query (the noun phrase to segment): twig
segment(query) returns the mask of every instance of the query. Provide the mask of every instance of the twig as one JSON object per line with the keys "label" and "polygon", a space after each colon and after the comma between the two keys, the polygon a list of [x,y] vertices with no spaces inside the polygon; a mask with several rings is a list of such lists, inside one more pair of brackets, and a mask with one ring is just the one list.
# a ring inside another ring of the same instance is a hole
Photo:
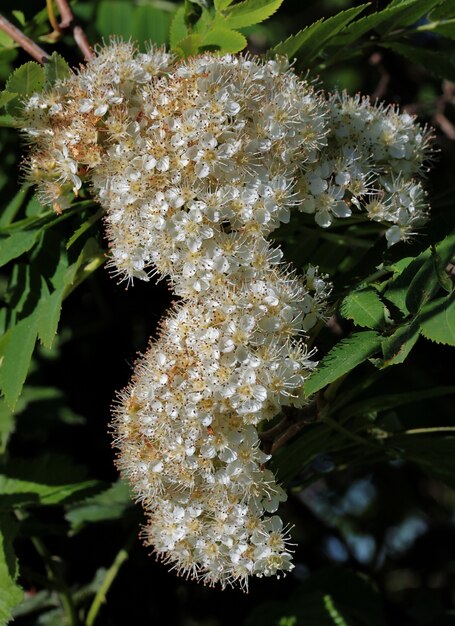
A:
{"label": "twig", "polygon": [[49,58],[47,52],[40,47],[2,15],[0,13],[0,29],[4,32],[33,58],[41,64],[45,64]]}
{"label": "twig", "polygon": [[318,408],[317,403],[314,399],[306,406],[299,410],[289,407],[283,407],[282,409],[285,416],[278,424],[266,431],[258,434],[261,440],[261,448],[264,452],[273,454],[278,449],[284,445],[287,441],[293,437],[306,425],[315,421],[318,417]]}
{"label": "twig", "polygon": [[72,30],[73,37],[77,45],[82,52],[86,61],[90,61],[95,55],[87,37],[81,26],[77,24],[76,19],[69,5],[68,0],[56,0],[56,2],[61,18],[58,28],[60,31],[65,30]]}
{"label": "twig", "polygon": [[55,16],[54,9],[54,4],[53,0],[46,0],[46,2],[48,17],[50,23],[54,31],[54,33],[59,33],[59,26]]}
{"label": "twig", "polygon": [[135,538],[135,535],[131,535],[125,545],[117,554],[111,566],[108,570],[99,589],[98,590],[88,612],[86,620],[86,626],[93,626],[96,620],[101,607],[106,600],[106,596],[120,569],[124,562],[128,559],[131,546]]}

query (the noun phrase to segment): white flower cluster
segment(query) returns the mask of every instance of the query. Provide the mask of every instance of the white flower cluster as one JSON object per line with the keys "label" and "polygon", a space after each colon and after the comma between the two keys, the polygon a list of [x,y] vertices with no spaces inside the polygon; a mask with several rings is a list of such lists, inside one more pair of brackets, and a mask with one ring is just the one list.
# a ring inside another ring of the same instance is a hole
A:
{"label": "white flower cluster", "polygon": [[162,322],[160,335],[137,365],[133,380],[120,397],[113,424],[119,453],[118,466],[130,481],[149,518],[144,540],[178,571],[206,582],[247,586],[249,575],[271,575],[292,569],[287,532],[275,511],[286,496],[265,464],[271,458],[261,450],[257,425],[276,416],[284,405],[301,406],[303,381],[314,366],[303,337],[322,316],[330,287],[312,266],[301,279],[283,265],[281,252],[265,238],[290,216],[291,208],[314,214],[317,224],[327,228],[334,218],[348,218],[352,211],[365,211],[370,218],[388,225],[386,235],[390,244],[407,237],[423,215],[423,190],[413,177],[420,169],[428,139],[409,116],[368,104],[368,100],[336,95],[326,99],[293,73],[282,59],[265,62],[247,57],[204,55],[180,63],[159,49],[138,55],[129,43],[112,43],[82,70],[25,102],[23,127],[33,145],[28,164],[30,179],[38,185],[44,199],[61,211],[86,180],[106,211],[105,221],[110,242],[110,264],[122,278],[147,280],[152,272],[169,278],[180,301]]}

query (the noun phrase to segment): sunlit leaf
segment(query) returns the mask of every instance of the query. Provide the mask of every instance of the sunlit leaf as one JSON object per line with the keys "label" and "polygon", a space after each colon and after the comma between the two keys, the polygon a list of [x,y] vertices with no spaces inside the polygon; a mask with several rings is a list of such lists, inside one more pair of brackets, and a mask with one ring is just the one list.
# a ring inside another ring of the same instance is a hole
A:
{"label": "sunlit leaf", "polygon": [[357,325],[373,329],[379,328],[384,323],[384,306],[376,290],[371,287],[367,287],[353,292],[344,298],[340,309],[341,313],[345,318],[353,320]]}
{"label": "sunlit leaf", "polygon": [[315,371],[306,382],[304,387],[306,396],[313,394],[350,371],[374,354],[379,348],[381,339],[379,334],[373,331],[365,331],[356,333],[347,338],[343,339],[333,347],[327,355],[322,360]]}

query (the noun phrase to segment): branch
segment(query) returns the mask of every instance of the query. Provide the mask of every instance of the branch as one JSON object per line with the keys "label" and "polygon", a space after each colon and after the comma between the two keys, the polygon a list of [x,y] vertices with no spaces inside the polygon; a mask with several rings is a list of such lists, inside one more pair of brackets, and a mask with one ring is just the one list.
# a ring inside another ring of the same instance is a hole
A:
{"label": "branch", "polygon": [[319,407],[315,398],[309,404],[299,409],[292,407],[282,407],[282,411],[285,416],[277,425],[258,434],[261,440],[261,449],[268,454],[272,454],[286,443],[290,439],[294,437],[304,426],[317,420]]}
{"label": "branch", "polygon": [[0,13],[0,29],[4,32],[33,58],[41,64],[45,64],[49,58],[47,52],[40,47],[2,15]]}
{"label": "branch", "polygon": [[61,20],[58,26],[59,31],[68,30],[72,30],[73,37],[77,45],[82,52],[86,61],[90,61],[95,56],[93,50],[85,33],[81,26],[77,24],[76,19],[67,0],[55,0],[60,14]]}

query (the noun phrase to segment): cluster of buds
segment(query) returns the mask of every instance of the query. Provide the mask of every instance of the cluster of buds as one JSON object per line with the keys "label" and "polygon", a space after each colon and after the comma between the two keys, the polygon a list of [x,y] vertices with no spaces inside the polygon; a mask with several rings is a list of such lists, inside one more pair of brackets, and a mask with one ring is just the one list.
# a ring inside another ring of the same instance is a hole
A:
{"label": "cluster of buds", "polygon": [[407,238],[424,217],[424,191],[415,179],[425,155],[427,137],[410,116],[344,95],[325,96],[291,70],[285,61],[206,54],[180,62],[160,49],[138,54],[131,44],[116,42],[99,50],[97,56],[78,72],[24,102],[22,126],[32,145],[27,165],[30,180],[37,185],[43,200],[62,211],[85,181],[105,210],[105,225],[110,244],[110,266],[121,279],[167,277],[179,301],[161,323],[159,337],[138,362],[133,379],[119,397],[113,421],[119,466],[146,511],[145,541],[178,572],[212,584],[248,586],[249,576],[269,576],[292,570],[289,533],[275,512],[287,496],[265,465],[271,456],[261,450],[258,425],[277,416],[284,406],[303,406],[303,382],[315,365],[304,337],[324,314],[330,285],[312,266],[300,278],[283,263],[281,250],[266,239],[294,210],[314,214],[316,224],[327,228],[335,218],[347,218],[355,211],[384,224],[388,244]]}

